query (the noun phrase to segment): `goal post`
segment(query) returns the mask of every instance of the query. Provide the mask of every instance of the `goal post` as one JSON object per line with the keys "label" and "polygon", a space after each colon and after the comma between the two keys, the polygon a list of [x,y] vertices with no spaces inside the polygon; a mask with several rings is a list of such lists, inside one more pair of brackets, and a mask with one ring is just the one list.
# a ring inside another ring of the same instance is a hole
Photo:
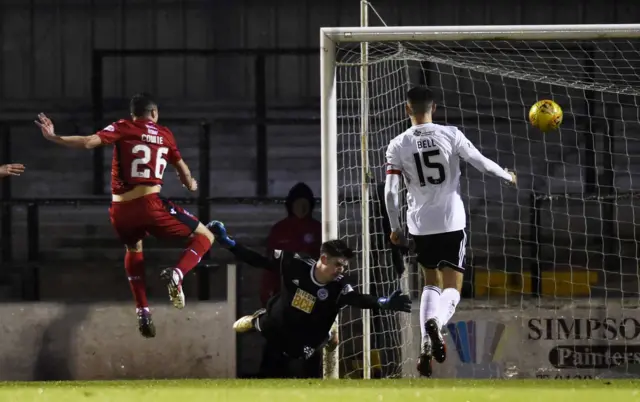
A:
{"label": "goal post", "polygon": [[[360,193],[361,223],[361,239],[362,257],[361,261],[362,277],[362,293],[369,294],[371,286],[370,274],[371,260],[371,249],[368,237],[370,233],[370,191],[368,147],[369,115],[369,98],[368,91],[369,83],[368,72],[369,68],[368,61],[368,42],[362,41],[360,45],[360,132],[361,139],[360,144],[361,171],[360,176],[361,189]],[[363,351],[371,351],[371,312],[365,309],[362,313],[362,329]],[[363,379],[370,379],[371,371],[371,357],[369,353],[363,353],[362,361]],[[361,0],[360,7],[361,27],[368,27],[368,5],[365,1]]]}
{"label": "goal post", "polygon": [[[600,216],[598,229],[577,227],[574,221],[582,219],[589,227],[586,204],[617,198],[620,192],[635,192],[633,173],[615,173],[617,164],[629,168],[631,147],[627,140],[640,140],[640,130],[626,123],[640,124],[640,117],[628,114],[627,107],[638,107],[640,76],[634,70],[640,67],[640,24],[612,24],[602,25],[462,26],[357,27],[321,28],[320,37],[322,190],[323,239],[343,238],[357,251],[358,259],[351,264],[361,292],[369,292],[369,287],[384,294],[398,287],[414,296],[414,309],[419,309],[420,280],[416,271],[409,269],[412,280],[394,274],[390,246],[380,241],[382,216],[369,207],[380,199],[374,195],[373,186],[384,183],[384,154],[389,141],[410,126],[404,108],[406,90],[413,84],[428,84],[439,96],[435,122],[459,126],[483,153],[503,166],[516,169],[520,181],[517,189],[502,189],[497,180],[463,169],[461,188],[468,215],[468,254],[490,272],[516,273],[526,283],[531,265],[583,266],[606,277],[611,267],[594,267],[590,252],[589,230],[602,231],[607,217]],[[372,378],[377,366],[391,365],[394,369],[381,371],[383,376],[405,376],[415,374],[412,366],[419,348],[416,316],[362,314],[345,308],[340,325],[340,347],[324,355],[325,378],[336,378],[360,370],[362,378]],[[566,116],[560,132],[543,135],[528,126],[526,114],[534,99],[557,98]],[[597,285],[587,296],[562,295],[546,296],[562,300],[624,293],[623,284],[615,288]],[[613,119],[623,132],[624,145],[600,144],[605,132]],[[619,160],[605,164],[615,177],[608,184],[601,180],[602,155]],[[539,208],[540,221],[551,222],[551,229],[527,222],[532,209]],[[516,297],[540,296],[524,285]],[[608,248],[609,252],[624,260],[624,250]],[[390,352],[387,357],[372,358],[374,350]],[[576,263],[576,252],[587,254],[584,262]],[[559,198],[565,200],[561,211],[553,203]],[[546,200],[530,207],[530,197]],[[498,304],[513,300],[505,292]],[[532,238],[536,240],[535,251],[528,252]],[[494,301],[488,293],[482,302]],[[632,200],[624,207],[634,209]],[[585,174],[590,168],[595,178]],[[619,224],[615,236],[621,237]],[[634,194],[624,199],[635,200]],[[467,298],[461,303],[472,304]]]}
{"label": "goal post", "polygon": [[[321,72],[321,97],[322,101],[321,112],[321,133],[333,133],[329,135],[321,135],[321,181],[322,242],[338,238],[338,210],[339,206],[338,185],[338,165],[337,156],[338,146],[336,105],[337,107],[337,94],[335,68],[335,43],[328,39],[325,35],[321,35],[322,46],[320,56],[321,67],[327,70]],[[323,359],[323,369],[324,377],[330,379],[339,379],[339,347],[331,349],[325,348]],[[339,325],[332,331],[339,337]]]}

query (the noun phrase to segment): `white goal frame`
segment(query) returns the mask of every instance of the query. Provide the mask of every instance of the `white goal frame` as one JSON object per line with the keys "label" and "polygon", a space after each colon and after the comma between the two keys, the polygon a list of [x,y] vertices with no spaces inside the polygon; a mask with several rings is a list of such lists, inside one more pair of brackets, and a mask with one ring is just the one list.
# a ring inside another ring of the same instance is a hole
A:
{"label": "white goal frame", "polygon": [[[336,48],[338,44],[347,42],[364,44],[376,42],[427,41],[493,40],[596,40],[630,38],[640,38],[640,24],[587,24],[583,25],[538,25],[474,26],[429,26],[320,28],[321,118],[322,206],[323,240],[337,238],[339,221],[338,216],[339,201],[338,192],[337,86],[335,67],[336,61]],[[339,378],[338,347],[334,351],[325,353],[324,370],[324,378]],[[363,377],[367,380],[371,376],[370,348],[371,344],[367,336],[363,336]],[[364,257],[362,269],[364,279],[362,284],[368,284],[370,271],[369,259]],[[369,334],[370,322],[370,314],[363,314],[363,334]],[[362,223],[362,239],[368,239],[368,218],[363,214],[367,222]],[[361,200],[368,200],[368,186],[364,182],[361,188]],[[368,91],[362,91],[361,105],[368,105]],[[366,177],[369,167],[364,158],[362,169],[362,177]],[[363,123],[361,136],[366,147],[366,123]],[[366,61],[368,54],[363,54],[361,59]],[[363,52],[367,52],[367,46],[361,46]],[[369,246],[363,246],[364,251],[368,250]]]}

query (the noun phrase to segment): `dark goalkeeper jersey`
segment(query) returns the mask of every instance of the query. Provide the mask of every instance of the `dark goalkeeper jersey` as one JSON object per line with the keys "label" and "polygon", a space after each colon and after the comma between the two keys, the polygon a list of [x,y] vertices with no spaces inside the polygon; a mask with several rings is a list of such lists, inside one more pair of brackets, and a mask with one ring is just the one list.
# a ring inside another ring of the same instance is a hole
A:
{"label": "dark goalkeeper jersey", "polygon": [[351,287],[342,276],[326,284],[319,283],[314,276],[316,260],[303,255],[277,250],[267,258],[237,243],[230,250],[238,259],[256,267],[280,271],[282,284],[280,292],[271,298],[268,303],[266,316],[259,320],[259,330],[267,340],[279,343],[289,349],[298,349],[302,347],[318,348],[328,339],[331,328],[341,309],[346,306],[370,309],[378,309],[377,297],[366,294],[360,294]]}
{"label": "dark goalkeeper jersey", "polygon": [[331,282],[324,284],[317,282],[314,276],[316,261],[303,255],[276,250],[272,259],[272,268],[279,269],[281,276],[281,291],[270,300],[267,306],[268,315],[271,320],[265,321],[274,328],[261,328],[265,331],[278,329],[297,338],[305,339],[305,343],[310,346],[323,342],[329,335],[330,330],[341,308],[347,305],[343,302],[343,296],[354,291],[342,276]]}

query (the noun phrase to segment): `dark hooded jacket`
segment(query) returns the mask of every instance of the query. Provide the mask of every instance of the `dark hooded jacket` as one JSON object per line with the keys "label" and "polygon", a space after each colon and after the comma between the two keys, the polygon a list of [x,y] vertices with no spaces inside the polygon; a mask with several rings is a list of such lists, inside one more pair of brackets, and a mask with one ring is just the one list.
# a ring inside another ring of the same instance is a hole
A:
{"label": "dark hooded jacket", "polygon": [[285,204],[288,216],[291,217],[293,214],[292,210],[293,204],[297,199],[302,198],[306,199],[309,203],[310,207],[308,217],[311,217],[316,203],[313,192],[309,186],[303,182],[299,182],[291,188],[286,199]]}
{"label": "dark hooded jacket", "polygon": [[[314,258],[318,258],[322,239],[322,229],[321,222],[312,217],[313,211],[316,204],[313,192],[309,186],[301,182],[293,186],[290,190],[285,202],[287,217],[278,222],[271,228],[268,239],[268,248],[269,252],[276,250],[304,253]],[[279,272],[265,271],[262,282],[261,297],[264,306],[271,295],[279,292],[280,282]],[[305,198],[309,203],[309,212],[305,217],[299,218],[293,214],[293,205],[296,199]]]}

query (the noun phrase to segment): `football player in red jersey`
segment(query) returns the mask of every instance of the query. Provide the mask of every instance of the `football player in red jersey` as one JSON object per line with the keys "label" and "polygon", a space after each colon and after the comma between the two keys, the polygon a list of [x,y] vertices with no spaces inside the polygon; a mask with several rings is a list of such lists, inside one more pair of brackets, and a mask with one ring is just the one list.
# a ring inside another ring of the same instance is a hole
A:
{"label": "football player in red jersey", "polygon": [[156,102],[147,94],[138,94],[131,99],[130,106],[131,120],[119,120],[95,134],[86,136],[60,136],[55,133],[53,122],[43,114],[39,114],[36,123],[40,128],[44,137],[57,144],[72,148],[90,149],[106,145],[113,144],[112,175],[112,203],[109,210],[111,223],[126,249],[125,268],[137,307],[138,324],[141,334],[146,337],[155,337],[155,328],[149,311],[145,288],[142,240],[148,233],[158,238],[189,238],[187,247],[174,267],[163,270],[160,277],[166,282],[171,301],[176,308],[183,308],[185,304],[182,282],[184,276],[198,264],[201,258],[210,248],[214,240],[213,234],[195,217],[179,206],[159,195],[163,181],[163,174],[168,163],[174,166],[183,185],[194,193],[197,189],[197,183],[180,154],[173,133],[167,128],[157,124],[158,110]]}

